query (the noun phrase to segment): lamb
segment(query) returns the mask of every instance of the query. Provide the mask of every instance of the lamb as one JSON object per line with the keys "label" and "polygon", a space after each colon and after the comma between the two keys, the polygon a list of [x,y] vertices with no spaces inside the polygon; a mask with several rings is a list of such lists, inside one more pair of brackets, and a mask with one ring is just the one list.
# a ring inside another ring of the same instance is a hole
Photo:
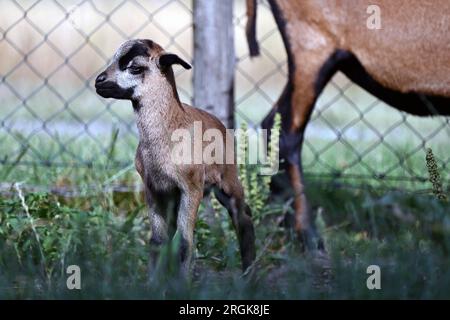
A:
{"label": "lamb", "polygon": [[[168,53],[158,44],[150,40],[128,40],[121,45],[106,70],[97,77],[95,83],[96,91],[101,97],[130,100],[135,113],[139,135],[139,142],[135,159],[135,166],[143,181],[146,201],[150,209],[151,233],[151,244],[157,247],[170,240],[177,231],[181,239],[179,257],[183,274],[189,274],[193,247],[194,229],[198,209],[205,192],[213,189],[218,200],[228,211],[236,230],[239,243],[243,270],[247,269],[255,259],[255,238],[250,209],[245,202],[243,188],[239,180],[235,161],[209,164],[193,162],[181,163],[173,160],[172,153],[175,143],[171,137],[179,129],[193,130],[195,124],[201,123],[202,133],[209,129],[219,130],[222,134],[224,144],[228,133],[222,123],[214,116],[204,111],[180,102],[176,87],[172,65],[177,64],[189,70],[191,66],[175,54]],[[158,250],[151,250],[150,264],[154,269],[158,256]],[[227,157],[223,150],[222,158]],[[205,142],[200,144],[205,149]]]}

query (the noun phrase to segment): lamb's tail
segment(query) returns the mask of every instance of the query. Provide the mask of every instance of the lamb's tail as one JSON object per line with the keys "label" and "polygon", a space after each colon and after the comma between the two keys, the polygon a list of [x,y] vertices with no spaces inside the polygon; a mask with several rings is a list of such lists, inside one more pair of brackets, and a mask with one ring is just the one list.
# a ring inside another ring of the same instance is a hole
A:
{"label": "lamb's tail", "polygon": [[257,0],[246,0],[247,11],[247,15],[246,34],[249,50],[252,57],[257,56],[260,54],[259,46],[258,42],[256,38],[256,29],[257,7]]}

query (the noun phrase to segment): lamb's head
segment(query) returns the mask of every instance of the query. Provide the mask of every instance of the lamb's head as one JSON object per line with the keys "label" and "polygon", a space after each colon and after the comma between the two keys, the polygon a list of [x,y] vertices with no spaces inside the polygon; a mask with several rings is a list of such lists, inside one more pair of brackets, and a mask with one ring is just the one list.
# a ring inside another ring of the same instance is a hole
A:
{"label": "lamb's head", "polygon": [[188,70],[192,67],[177,55],[165,52],[163,48],[156,43],[150,40],[129,40],[122,44],[117,51],[108,67],[96,79],[95,84],[96,92],[101,96],[105,98],[109,98],[133,100],[137,100],[146,92],[152,89],[162,88],[174,85],[173,74],[171,66],[174,64],[179,64]]}

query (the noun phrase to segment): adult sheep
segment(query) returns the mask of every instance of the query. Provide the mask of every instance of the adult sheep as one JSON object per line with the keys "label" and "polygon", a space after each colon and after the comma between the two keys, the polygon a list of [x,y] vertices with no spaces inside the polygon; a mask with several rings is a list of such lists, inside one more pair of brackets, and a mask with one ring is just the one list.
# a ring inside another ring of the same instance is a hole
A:
{"label": "adult sheep", "polygon": [[[312,241],[317,238],[305,195],[300,155],[306,126],[318,97],[331,77],[339,70],[355,83],[393,107],[418,116],[450,115],[450,0],[421,1],[417,0],[269,0],[270,5],[287,51],[288,63],[288,83],[272,111],[263,122],[263,128],[271,128],[276,110],[282,115],[282,132],[280,140],[280,156],[286,160],[287,170],[295,196],[295,230],[308,248],[322,247],[321,241]],[[256,35],[256,24],[257,0],[247,0],[247,36],[251,56],[258,55],[259,51]],[[368,13],[373,7],[380,16],[381,28],[370,28],[367,22],[370,17]]]}

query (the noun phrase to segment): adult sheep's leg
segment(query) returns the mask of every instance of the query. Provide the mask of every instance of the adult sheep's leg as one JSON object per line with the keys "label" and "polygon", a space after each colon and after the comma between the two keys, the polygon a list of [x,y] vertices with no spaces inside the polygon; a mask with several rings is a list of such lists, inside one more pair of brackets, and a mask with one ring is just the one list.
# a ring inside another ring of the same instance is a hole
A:
{"label": "adult sheep's leg", "polygon": [[[287,173],[294,192],[294,228],[299,238],[307,249],[323,249],[323,242],[318,236],[313,222],[305,193],[304,180],[301,159],[301,153],[305,129],[317,99],[326,84],[337,69],[339,57],[334,54],[332,50],[322,47],[321,50],[312,52],[306,51],[297,54],[294,59],[296,68],[291,68],[291,74],[289,78],[289,82],[276,107],[282,118],[282,130],[280,140],[280,157],[286,160]],[[270,119],[264,120],[267,125],[271,123]]]}
{"label": "adult sheep's leg", "polygon": [[[271,130],[274,124],[274,118],[277,112],[282,115],[282,126],[288,129],[282,128],[281,130],[279,150],[280,154],[280,158],[285,159],[284,154],[286,153],[284,149],[284,139],[285,135],[284,132],[288,131],[289,125],[289,119],[291,102],[292,92],[292,83],[288,82],[285,87],[281,95],[269,114],[265,117],[261,124],[261,128],[268,130],[268,139],[270,139],[271,134]],[[282,173],[278,174],[272,178],[271,185],[271,194],[279,196],[285,194],[286,190],[289,190],[289,178],[285,171],[286,168],[285,163],[281,162],[279,168]]]}

